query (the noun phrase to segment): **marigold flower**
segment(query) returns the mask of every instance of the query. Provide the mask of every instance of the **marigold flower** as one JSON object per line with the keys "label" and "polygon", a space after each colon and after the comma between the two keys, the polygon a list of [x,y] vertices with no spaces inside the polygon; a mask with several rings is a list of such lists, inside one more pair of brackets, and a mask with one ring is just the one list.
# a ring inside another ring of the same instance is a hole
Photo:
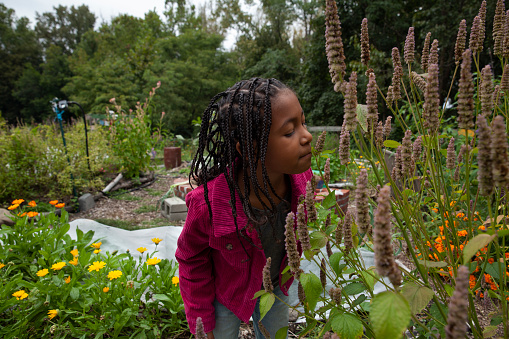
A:
{"label": "marigold flower", "polygon": [[30,217],[34,217],[38,215],[39,215],[39,213],[34,211],[31,211],[27,213],[27,216]]}
{"label": "marigold flower", "polygon": [[164,239],[156,238],[152,238],[151,240],[157,245]]}
{"label": "marigold flower", "polygon": [[5,264],[1,263],[0,264],[0,269],[6,266]]}
{"label": "marigold flower", "polygon": [[59,314],[59,310],[58,309],[54,309],[52,310],[48,310],[48,317],[50,320],[57,316]]}
{"label": "marigold flower", "polygon": [[97,249],[99,249],[102,244],[102,242],[98,242],[100,243],[95,243],[91,244],[90,248],[91,247]]}
{"label": "marigold flower", "polygon": [[17,205],[15,204],[19,205],[21,204],[26,200],[22,199],[17,199],[15,200],[10,204],[15,205]]}
{"label": "marigold flower", "polygon": [[456,214],[456,217],[458,218],[462,218],[466,215],[464,213],[460,212]]}
{"label": "marigold flower", "polygon": [[47,269],[42,269],[38,271],[37,271],[36,275],[40,277],[42,277],[46,276],[49,272],[49,270]]}
{"label": "marigold flower", "polygon": [[56,204],[55,207],[58,208],[63,208],[65,205],[65,203],[58,203],[60,204]]}
{"label": "marigold flower", "polygon": [[75,257],[73,259],[69,261],[69,265],[70,264],[74,266],[76,266],[78,263],[78,259],[79,258]]}
{"label": "marigold flower", "polygon": [[110,290],[109,287],[104,287],[103,290],[104,293],[110,292],[108,291]]}
{"label": "marigold flower", "polygon": [[175,286],[179,284],[179,277],[175,276],[173,277],[172,278],[172,284],[176,285]]}
{"label": "marigold flower", "polygon": [[65,262],[59,262],[54,264],[53,264],[51,268],[53,270],[60,270],[67,265],[66,264]]}
{"label": "marigold flower", "polygon": [[434,213],[438,213],[439,212],[437,208],[432,208],[432,210]]}
{"label": "marigold flower", "polygon": [[458,231],[457,235],[460,237],[463,237],[468,235],[468,232],[465,230],[460,230],[462,231]]}
{"label": "marigold flower", "polygon": [[23,217],[28,214],[26,212],[22,212],[24,213],[18,214],[18,217]]}
{"label": "marigold flower", "polygon": [[136,250],[139,251],[141,253],[143,253],[148,249],[145,247],[140,247]]}
{"label": "marigold flower", "polygon": [[152,265],[152,266],[157,264],[162,261],[156,257],[153,258],[148,258],[146,262],[147,265]]}
{"label": "marigold flower", "polygon": [[9,205],[8,210],[13,210],[19,207],[19,204],[14,204],[10,206]]}
{"label": "marigold flower", "polygon": [[65,278],[65,282],[68,284],[69,284],[71,280],[71,276],[69,276]]}
{"label": "marigold flower", "polygon": [[121,275],[122,277],[122,272],[119,270],[113,270],[115,271],[110,271],[107,276],[110,280],[111,282],[111,280],[119,278]]}
{"label": "marigold flower", "polygon": [[69,252],[74,256],[72,257],[77,257],[79,254],[78,249],[74,249]]}
{"label": "marigold flower", "polygon": [[54,201],[50,201],[49,204],[54,205],[58,204],[58,200],[52,200]]}
{"label": "marigold flower", "polygon": [[37,205],[35,201],[33,200],[29,202],[28,205],[28,206],[32,207],[36,207]]}
{"label": "marigold flower", "polygon": [[88,267],[88,271],[90,272],[94,270],[98,272],[98,271],[106,266],[106,263],[102,261],[94,261],[93,264]]}
{"label": "marigold flower", "polygon": [[16,297],[17,300],[22,300],[28,297],[28,294],[24,291],[26,290],[20,290],[15,292],[11,295],[15,297]]}
{"label": "marigold flower", "polygon": [[95,254],[97,254],[101,252],[103,250],[99,249],[97,249],[92,252]]}

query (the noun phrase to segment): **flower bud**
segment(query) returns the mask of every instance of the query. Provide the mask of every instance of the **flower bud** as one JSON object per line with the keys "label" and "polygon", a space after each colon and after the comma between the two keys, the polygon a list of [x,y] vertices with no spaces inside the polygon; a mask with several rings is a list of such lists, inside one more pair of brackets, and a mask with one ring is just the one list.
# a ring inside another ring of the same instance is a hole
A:
{"label": "flower bud", "polygon": [[272,282],[270,269],[271,271],[271,257],[267,257],[269,258],[266,258],[266,263],[264,267],[262,272],[263,276],[263,284],[265,291],[269,293],[273,291],[274,288]]}
{"label": "flower bud", "polygon": [[465,49],[466,43],[466,37],[467,33],[466,26],[466,21],[464,18],[460,23],[458,31],[457,36],[455,47],[455,61],[457,66],[461,62],[463,53]]}
{"label": "flower bud", "polygon": [[207,336],[205,332],[204,333],[204,328],[203,324],[202,319],[201,317],[197,317],[196,322],[196,329],[195,338],[198,339],[207,339]]}
{"label": "flower bud", "polygon": [[447,325],[445,328],[446,338],[450,339],[457,338],[463,338],[467,337],[468,307],[469,270],[466,266],[462,265],[458,268],[456,280],[456,288],[450,300],[447,321]]}
{"label": "flower bud", "polygon": [[428,32],[425,38],[423,49],[421,55],[421,65],[424,72],[426,72],[428,67],[429,59],[430,48],[431,36],[431,32]]}

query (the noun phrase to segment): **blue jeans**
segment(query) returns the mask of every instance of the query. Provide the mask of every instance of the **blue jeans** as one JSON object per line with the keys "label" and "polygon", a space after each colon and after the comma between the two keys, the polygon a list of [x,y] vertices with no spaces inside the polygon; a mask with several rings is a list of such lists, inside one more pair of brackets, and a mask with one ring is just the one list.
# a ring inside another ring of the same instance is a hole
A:
{"label": "blue jeans", "polygon": [[[237,316],[223,305],[216,300],[214,301],[216,325],[213,331],[215,339],[239,339],[239,330],[241,322]],[[278,297],[285,302],[288,303],[289,297],[284,295],[278,286],[274,289],[274,293],[277,297],[271,309],[270,309],[262,320],[262,323],[269,332],[272,339],[274,339],[277,332],[280,328],[288,326],[289,316],[289,311],[288,306],[277,298]],[[259,299],[258,299],[252,316],[255,333],[257,339],[263,339],[265,338],[258,328],[258,322],[260,318],[259,303]]]}

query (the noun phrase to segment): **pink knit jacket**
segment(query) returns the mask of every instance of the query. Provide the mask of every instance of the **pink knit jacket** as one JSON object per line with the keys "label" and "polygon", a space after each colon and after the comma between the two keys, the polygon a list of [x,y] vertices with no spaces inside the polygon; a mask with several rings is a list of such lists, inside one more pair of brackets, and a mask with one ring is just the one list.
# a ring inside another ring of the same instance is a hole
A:
{"label": "pink knit jacket", "polygon": [[[230,194],[224,174],[208,182],[209,198],[212,211],[213,225],[210,221],[208,208],[205,199],[203,186],[199,186],[186,196],[186,204],[188,208],[188,215],[182,232],[178,240],[176,255],[179,265],[179,284],[191,333],[195,333],[197,316],[202,318],[205,332],[212,331],[215,327],[215,313],[213,303],[215,298],[230,310],[242,321],[248,322],[254,310],[256,303],[252,296],[262,287],[262,272],[266,259],[256,231],[246,231],[247,235],[256,246],[252,246],[249,241],[241,237],[242,241],[251,259],[249,261],[237,235],[230,204]],[[291,209],[295,214],[299,197],[305,193],[306,182],[311,178],[313,172],[309,170],[303,173],[290,176],[292,189]],[[248,221],[237,194],[236,199],[237,221],[239,229],[244,229]],[[281,272],[280,275],[280,288],[287,295],[293,278],[281,284]],[[286,256],[279,271],[282,271],[287,265]]]}

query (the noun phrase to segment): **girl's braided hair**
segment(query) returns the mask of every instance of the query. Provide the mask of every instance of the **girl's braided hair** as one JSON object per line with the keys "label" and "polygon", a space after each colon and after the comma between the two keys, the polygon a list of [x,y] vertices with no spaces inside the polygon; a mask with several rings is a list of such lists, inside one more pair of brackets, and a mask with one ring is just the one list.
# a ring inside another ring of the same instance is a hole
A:
{"label": "girl's braided hair", "polygon": [[[225,91],[214,96],[203,114],[198,149],[191,166],[190,181],[194,180],[199,185],[204,185],[204,192],[211,222],[212,222],[212,212],[208,194],[208,187],[206,183],[224,173],[231,199],[230,203],[238,236],[240,234],[237,222],[236,193],[238,193],[244,212],[253,225],[259,225],[266,221],[257,219],[249,202],[250,193],[252,189],[266,211],[268,209],[271,222],[275,215],[276,204],[272,198],[271,193],[281,200],[270,182],[265,165],[269,133],[271,127],[272,117],[271,105],[280,93],[286,90],[291,91],[286,85],[275,79],[254,78],[241,81]],[[243,192],[241,191],[237,179],[241,169],[244,179]],[[263,181],[259,182],[257,174],[258,161],[261,166]],[[241,154],[237,153],[236,144],[240,144]],[[269,201],[270,207],[263,200],[263,195]]]}

